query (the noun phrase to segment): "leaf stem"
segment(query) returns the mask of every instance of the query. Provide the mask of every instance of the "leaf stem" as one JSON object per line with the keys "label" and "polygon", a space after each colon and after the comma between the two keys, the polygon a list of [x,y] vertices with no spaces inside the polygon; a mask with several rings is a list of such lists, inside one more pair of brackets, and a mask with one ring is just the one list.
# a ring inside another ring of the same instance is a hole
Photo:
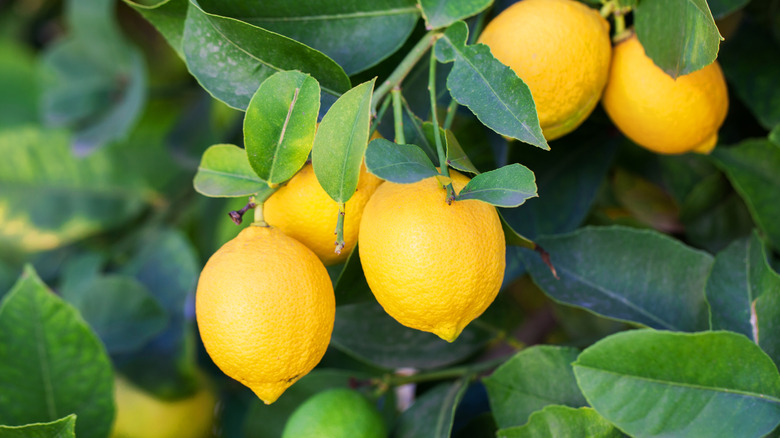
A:
{"label": "leaf stem", "polygon": [[502,357],[466,366],[462,366],[419,373],[411,375],[398,375],[396,374],[385,376],[381,382],[389,386],[398,386],[411,383],[418,383],[462,377],[462,376],[475,374],[495,368],[505,362],[509,356],[502,356]]}
{"label": "leaf stem", "polygon": [[395,133],[395,142],[398,144],[405,144],[405,137],[403,127],[403,107],[400,88],[397,86],[393,88],[391,93],[393,104],[393,110]]}
{"label": "leaf stem", "polygon": [[[435,143],[440,165],[440,174],[448,180],[450,177],[449,168],[446,159],[446,153],[442,142],[437,115],[436,88],[436,72],[437,62],[433,53],[430,54],[428,91],[429,92],[431,107],[431,118],[433,126],[433,132]],[[455,197],[454,190],[450,181],[445,187],[447,192],[446,201],[449,205]]]}

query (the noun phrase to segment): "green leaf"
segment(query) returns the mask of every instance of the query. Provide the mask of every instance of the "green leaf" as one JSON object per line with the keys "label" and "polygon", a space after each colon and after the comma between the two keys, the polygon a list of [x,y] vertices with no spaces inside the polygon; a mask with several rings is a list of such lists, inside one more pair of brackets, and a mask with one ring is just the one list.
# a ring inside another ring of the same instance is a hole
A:
{"label": "green leaf", "polygon": [[40,90],[36,59],[31,51],[20,43],[10,39],[0,38],[0,93],[3,97],[0,101],[0,128],[5,128],[39,122],[39,110]]}
{"label": "green leaf", "polygon": [[780,123],[778,123],[770,133],[768,137],[769,141],[770,141],[776,145],[780,146]]}
{"label": "green leaf", "polygon": [[455,63],[447,79],[447,87],[454,99],[471,110],[483,124],[500,134],[511,137],[544,149],[550,149],[542,133],[533,99],[527,85],[509,68],[494,58],[488,47],[482,44],[467,46],[468,28],[464,22],[456,22],[446,30],[442,37],[434,44],[435,55],[438,60],[445,63],[451,62]]}
{"label": "green leaf", "polygon": [[426,29],[436,29],[446,27],[459,20],[465,19],[482,11],[492,4],[493,0],[419,0],[419,4],[426,22]]}
{"label": "green leaf", "polygon": [[[459,171],[471,173],[476,175],[480,173],[468,157],[454,134],[451,130],[445,130],[440,127],[440,137],[443,142],[446,153],[447,164]],[[425,137],[425,142],[429,145],[435,145],[433,125],[431,122],[423,122],[422,127]],[[436,162],[438,162],[438,157],[436,157]]]}
{"label": "green leaf", "polygon": [[708,6],[706,0],[642,0],[634,12],[637,35],[648,57],[665,72],[673,78],[696,71],[714,62],[717,56],[721,37]]}
{"label": "green leaf", "polygon": [[364,275],[359,255],[359,241],[348,257],[334,284],[334,290],[337,306],[362,302],[374,299]]}
{"label": "green leaf", "polygon": [[661,332],[650,330],[634,330],[613,335],[598,342],[584,351],[573,365],[576,378],[587,400],[601,415],[632,436],[653,437],[657,436],[760,437],[772,431],[780,421],[780,375],[774,364],[758,347],[743,336],[729,332],[708,332],[692,334]]}
{"label": "green leaf", "polygon": [[499,211],[499,216],[501,220],[502,228],[505,236],[506,244],[516,246],[533,250],[537,248],[537,245],[531,240],[516,231],[506,220],[502,211]]}
{"label": "green leaf", "polygon": [[438,385],[421,396],[405,411],[401,415],[397,421],[394,434],[394,438],[449,438],[451,433],[456,409],[468,386],[462,379],[452,383],[445,383]]}
{"label": "green leaf", "polygon": [[625,436],[613,425],[602,417],[592,408],[585,407],[577,409],[565,406],[552,405],[532,414],[527,424],[520,426],[499,430],[497,434],[497,438],[553,438],[569,436],[574,437],[603,438],[617,438]]}
{"label": "green leaf", "polygon": [[259,177],[270,184],[278,184],[287,181],[304,165],[311,150],[315,133],[320,104],[320,90],[318,82],[310,76],[296,71],[286,71],[273,74],[262,83],[250,102],[244,120],[244,135],[246,151],[250,164]]}
{"label": "green leaf", "polygon": [[614,226],[610,227],[587,227],[566,235],[536,238],[536,243],[547,250],[560,278],[556,280],[536,253],[525,253],[523,258],[535,281],[545,293],[558,302],[583,308],[599,315],[655,328],[685,331],[706,330],[708,326],[705,293],[706,280],[713,264],[712,256],[684,245],[678,241],[655,231]]}
{"label": "green leaf", "polygon": [[0,438],[75,438],[75,434],[76,414],[71,414],[67,416],[55,421],[47,423],[38,423],[21,426],[6,426],[0,425]]}
{"label": "green leaf", "polygon": [[119,226],[139,213],[145,204],[146,187],[137,174],[128,169],[109,148],[103,148],[84,158],[75,157],[70,149],[68,135],[62,131],[46,131],[31,127],[0,131],[0,194],[0,245],[6,250],[38,251],[54,249],[107,229]]}
{"label": "green leaf", "polygon": [[367,170],[378,177],[396,183],[413,183],[429,177],[438,175],[438,171],[423,150],[416,145],[398,144],[380,138],[371,141],[366,150],[365,157]]}
{"label": "green leaf", "polygon": [[54,421],[74,412],[78,417],[77,436],[101,438],[107,436],[110,430],[114,413],[112,366],[100,341],[75,310],[50,291],[29,265],[12,290],[4,299],[0,308],[0,388],[0,423],[14,425]]}
{"label": "green leaf", "polygon": [[185,23],[182,46],[188,68],[203,87],[216,98],[237,109],[244,110],[263,81],[277,71],[298,70],[312,75],[326,92],[337,95],[350,89],[350,81],[340,66],[323,54],[294,40],[238,20],[209,13],[191,0]]}
{"label": "green leaf", "polygon": [[714,17],[719,19],[728,15],[742,8],[750,2],[750,0],[706,0]]}
{"label": "green leaf", "polygon": [[312,164],[317,179],[322,187],[335,202],[343,203],[350,199],[357,187],[360,170],[369,139],[370,107],[375,79],[355,87],[340,97],[331,107],[323,118],[316,133],[312,153]]}
{"label": "green leaf", "polygon": [[488,395],[491,408],[497,424],[502,429],[525,424],[533,412],[537,411],[549,405],[566,405],[574,408],[588,405],[576,383],[571,364],[580,352],[573,348],[549,346],[534,346],[521,351],[499,367],[489,376],[483,379]]}
{"label": "green leaf", "polygon": [[735,189],[745,201],[752,217],[761,230],[768,236],[771,243],[774,247],[780,249],[780,221],[776,221],[780,214],[780,171],[780,145],[774,144],[766,140],[757,139],[744,141],[735,147],[727,148],[718,148],[711,154],[719,168],[724,170]]}
{"label": "green leaf", "polygon": [[257,26],[286,36],[322,52],[337,62],[350,76],[378,63],[399,49],[411,33],[418,19],[419,13],[413,0],[375,0],[370,2],[344,1],[337,2],[329,1],[290,2],[285,0],[265,0],[261,4],[250,2],[225,2],[217,0],[200,0],[200,4],[214,14],[237,18]]}
{"label": "green leaf", "polygon": [[199,167],[193,181],[194,189],[205,196],[216,197],[235,197],[252,195],[271,190],[266,182],[259,178],[250,165],[247,156],[247,151],[235,145],[225,144],[218,144],[210,147],[203,153]]}
{"label": "green leaf", "polygon": [[772,359],[776,365],[780,367],[780,287],[778,287],[777,274],[774,275],[775,280],[773,285],[765,290],[754,302],[753,309],[757,323],[755,332],[758,339],[758,344]]}
{"label": "green leaf", "polygon": [[134,9],[152,24],[162,34],[169,44],[176,52],[180,58],[184,59],[184,55],[182,51],[182,39],[184,31],[184,25],[189,3],[189,0],[161,0],[154,4],[139,3],[133,0],[124,0],[125,3]]}
{"label": "green leaf", "polygon": [[533,173],[523,165],[516,163],[474,176],[454,199],[459,200],[475,199],[489,203],[496,206],[505,207],[516,207],[523,204],[527,198],[537,197],[535,178]]}

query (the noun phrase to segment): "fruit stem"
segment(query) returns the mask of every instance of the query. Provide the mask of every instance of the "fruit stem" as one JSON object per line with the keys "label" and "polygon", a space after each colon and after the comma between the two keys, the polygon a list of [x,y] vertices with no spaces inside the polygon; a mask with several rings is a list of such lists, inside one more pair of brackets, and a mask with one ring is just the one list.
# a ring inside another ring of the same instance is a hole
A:
{"label": "fruit stem", "polygon": [[615,11],[616,7],[615,3],[614,2],[610,0],[611,1],[605,1],[603,6],[602,7],[599,12],[602,17],[606,19],[607,17]]}
{"label": "fruit stem", "polygon": [[252,224],[254,226],[259,226],[268,227],[269,225],[265,222],[264,218],[263,211],[264,202],[274,193],[278,190],[279,186],[277,186],[270,190],[267,190],[260,192],[251,198],[253,203],[255,204],[254,211],[254,220]]}
{"label": "fruit stem", "polygon": [[615,30],[614,35],[612,39],[614,43],[618,43],[626,38],[630,32],[626,29],[625,20],[625,14],[630,12],[630,8],[617,8],[614,12],[613,16],[615,21]]}
{"label": "fruit stem", "polygon": [[403,129],[403,109],[401,97],[401,92],[400,88],[396,85],[391,92],[393,104],[393,110],[395,133],[395,142],[399,144],[405,144],[405,137]]}
{"label": "fruit stem", "polygon": [[343,202],[339,204],[339,209],[337,217],[337,223],[336,228],[334,233],[336,236],[335,248],[334,250],[336,254],[341,254],[341,252],[345,246],[344,233],[345,204]]}
{"label": "fruit stem", "polygon": [[[428,86],[431,108],[431,119],[433,126],[433,133],[440,166],[439,167],[441,175],[448,179],[450,178],[449,169],[446,159],[446,155],[439,130],[439,126],[437,114],[436,83],[436,73],[437,61],[432,51],[430,54]],[[455,197],[451,182],[446,185],[447,196],[445,198],[449,204]]]}
{"label": "fruit stem", "polygon": [[264,221],[263,208],[263,202],[255,205],[254,212],[254,220],[252,224],[254,226],[261,226],[266,227],[269,225]]}

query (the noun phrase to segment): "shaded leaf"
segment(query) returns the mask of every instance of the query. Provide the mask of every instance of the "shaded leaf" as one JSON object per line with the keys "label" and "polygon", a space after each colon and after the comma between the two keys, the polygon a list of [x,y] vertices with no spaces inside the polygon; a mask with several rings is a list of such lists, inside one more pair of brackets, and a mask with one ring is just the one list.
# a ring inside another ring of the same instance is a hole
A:
{"label": "shaded leaf", "polygon": [[768,137],[771,142],[777,145],[780,145],[780,123],[778,123],[770,133]]}
{"label": "shaded leaf", "polygon": [[454,199],[458,200],[475,199],[502,207],[516,207],[524,203],[526,199],[537,196],[535,178],[534,173],[521,164],[516,163],[474,176]]}
{"label": "shaded leaf", "polygon": [[678,206],[672,197],[657,185],[638,175],[621,168],[615,168],[612,180],[612,187],[614,195],[623,207],[637,220],[659,231],[670,234],[683,231],[678,219],[680,215]]}
{"label": "shaded leaf", "polygon": [[706,0],[709,6],[713,16],[716,18],[724,17],[734,12],[748,4],[750,0]]}
{"label": "shaded leaf", "polygon": [[0,38],[0,93],[3,97],[0,101],[0,128],[5,128],[39,122],[39,110],[40,90],[36,60],[33,54],[21,44],[9,39]]}
{"label": "shaded leaf", "polygon": [[47,423],[38,423],[21,426],[6,426],[0,425],[0,438],[75,438],[75,434],[76,414],[71,414],[61,419]]}
{"label": "shaded leaf", "polygon": [[617,438],[626,436],[617,428],[591,408],[585,407],[577,409],[565,406],[552,405],[532,414],[527,424],[520,426],[504,429],[497,432],[497,438],[527,438],[545,437],[554,438],[568,436],[572,437],[605,438]]}
{"label": "shaded leaf", "polygon": [[362,302],[373,300],[373,296],[363,273],[362,266],[359,255],[359,241],[348,257],[334,284],[334,290],[337,306]]}
{"label": "shaded leaf", "polygon": [[247,156],[246,150],[234,145],[226,144],[218,144],[210,147],[203,153],[201,161],[193,181],[194,189],[203,195],[213,197],[228,197],[247,196],[270,190],[267,183],[258,177],[250,165]]}
{"label": "shaded leaf", "polygon": [[758,338],[758,344],[772,359],[776,365],[780,367],[780,287],[778,287],[777,274],[774,275],[775,280],[773,286],[766,289],[755,301],[753,307],[753,311],[757,322],[755,331]]}
{"label": "shaded leaf", "polygon": [[122,0],[128,5],[134,9],[157,28],[156,29],[163,35],[170,45],[176,52],[180,58],[184,59],[184,55],[182,51],[182,36],[184,32],[184,25],[189,3],[189,0],[160,0],[154,4],[147,4],[147,2],[137,2],[133,0]]}
{"label": "shaded leaf", "polygon": [[427,29],[435,29],[448,26],[459,20],[467,18],[482,11],[492,4],[494,0],[419,0],[419,4],[426,22]]}
{"label": "shaded leaf", "polygon": [[396,183],[413,183],[429,177],[438,175],[438,171],[422,149],[416,145],[398,144],[379,138],[371,141],[366,150],[365,157],[367,170],[378,177]]}
{"label": "shaded leaf", "polygon": [[443,383],[430,390],[417,399],[407,410],[402,413],[396,424],[394,437],[399,438],[449,438],[451,433],[456,409],[468,386],[463,380],[459,380],[454,383]]}
{"label": "shaded leaf", "polygon": [[[480,173],[468,157],[454,134],[451,130],[446,130],[439,127],[441,137],[445,150],[448,165],[460,171],[475,174]],[[426,143],[434,146],[429,146],[435,149],[435,143],[433,125],[431,122],[425,122],[422,124],[423,132],[425,133]],[[438,156],[435,161],[438,162]]]}

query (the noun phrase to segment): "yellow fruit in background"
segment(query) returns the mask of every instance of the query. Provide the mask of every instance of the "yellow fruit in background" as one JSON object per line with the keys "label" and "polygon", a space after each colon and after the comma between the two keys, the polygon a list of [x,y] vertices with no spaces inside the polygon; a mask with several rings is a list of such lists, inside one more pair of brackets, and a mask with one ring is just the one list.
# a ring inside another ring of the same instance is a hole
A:
{"label": "yellow fruit in background", "polygon": [[646,54],[638,38],[634,35],[620,43],[614,49],[610,77],[603,98],[603,105],[610,118],[625,135],[638,144],[654,152],[666,154],[679,154],[693,151],[707,153],[713,149],[717,141],[717,133],[725,118],[728,108],[728,95],[724,77],[719,64],[715,62],[695,72],[673,79],[657,66]]}
{"label": "yellow fruit in background", "polygon": [[[468,323],[482,314],[495,298],[502,283],[505,267],[505,240],[498,214],[493,206],[476,200],[454,201],[450,206],[445,202],[446,192],[438,183],[435,176],[412,184],[398,184],[386,182],[378,188],[364,209],[359,235],[359,255],[367,281],[375,297],[389,315],[405,326],[434,333],[449,342],[454,341]],[[451,170],[454,190],[458,193],[470,179]]]}
{"label": "yellow fruit in background", "polygon": [[203,384],[195,394],[184,398],[173,400],[160,399],[136,386],[123,377],[117,376],[114,382],[116,414],[110,438],[206,438],[210,435],[215,416],[216,397],[210,385],[203,380]]}
{"label": "yellow fruit in background", "polygon": [[304,245],[275,228],[252,225],[244,229],[238,236],[221,247],[207,262],[201,273],[196,292],[196,315],[201,337],[207,351],[214,362],[224,373],[249,387],[267,404],[274,402],[286,389],[314,368],[323,356],[330,340],[335,316],[335,298],[330,278],[321,261]]}
{"label": "yellow fruit in background", "polygon": [[286,234],[298,240],[312,250],[326,266],[344,262],[357,242],[359,226],[365,204],[383,180],[366,171],[365,165],[361,166],[357,190],[345,204],[344,231],[345,246],[339,255],[335,251],[335,234],[338,210],[338,205],[321,187],[315,175],[311,164],[306,164],[300,171],[266,201],[264,205],[264,218],[267,223],[282,230]]}
{"label": "yellow fruit in background", "polygon": [[512,68],[519,77],[528,85],[534,100],[543,134],[547,140],[556,139],[572,131],[582,123],[594,109],[600,98],[608,76],[611,51],[608,22],[595,10],[573,0],[522,0],[510,6],[488,23],[478,41],[489,46],[493,55],[504,64]]}

